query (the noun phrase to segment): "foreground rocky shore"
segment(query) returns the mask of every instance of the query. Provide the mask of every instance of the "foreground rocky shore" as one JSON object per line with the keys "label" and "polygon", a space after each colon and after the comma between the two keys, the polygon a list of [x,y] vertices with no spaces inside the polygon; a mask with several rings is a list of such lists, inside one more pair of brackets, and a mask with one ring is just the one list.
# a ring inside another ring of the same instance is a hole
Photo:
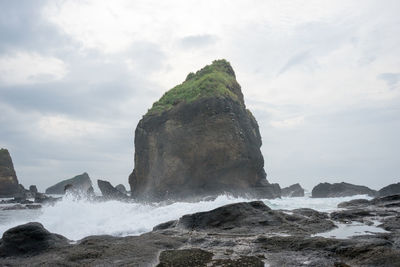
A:
{"label": "foreground rocky shore", "polygon": [[[0,266],[187,266],[400,266],[400,194],[371,200],[355,200],[339,204],[339,210],[330,214],[309,209],[281,210],[272,210],[261,201],[245,202],[227,205],[210,211],[191,214],[183,216],[178,220],[166,222],[155,227],[151,232],[138,236],[124,237],[102,236],[89,236],[75,243],[62,236],[48,232],[40,223],[33,223],[17,226],[5,232],[0,242]],[[375,224],[385,230],[384,233],[365,234],[344,239],[326,238],[318,235],[336,228],[338,224],[355,222],[367,225]]]}

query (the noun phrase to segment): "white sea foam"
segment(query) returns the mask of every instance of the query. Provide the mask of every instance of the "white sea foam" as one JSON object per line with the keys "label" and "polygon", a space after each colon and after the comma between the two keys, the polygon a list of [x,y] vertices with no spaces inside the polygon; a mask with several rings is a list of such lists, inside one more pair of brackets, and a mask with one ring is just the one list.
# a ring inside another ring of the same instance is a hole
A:
{"label": "white sea foam", "polygon": [[[31,221],[36,221],[41,223],[50,231],[63,235],[72,240],[77,240],[90,235],[101,235],[105,234],[117,236],[138,235],[152,230],[155,225],[171,220],[177,219],[186,214],[214,209],[223,205],[245,201],[249,201],[248,199],[234,198],[227,196],[220,196],[214,200],[210,201],[204,201],[192,203],[178,202],[167,205],[147,205],[135,203],[124,203],[116,201],[101,202],[77,201],[70,197],[65,196],[62,201],[57,202],[54,206],[45,206],[40,210],[0,211],[0,235],[9,228]],[[306,197],[297,198],[286,198],[270,200],[263,200],[267,205],[274,209],[312,208],[321,211],[331,211],[335,210],[338,203],[358,198],[369,198],[366,196],[357,196],[342,198],[316,199]]]}
{"label": "white sea foam", "polygon": [[376,222],[372,225],[368,225],[361,223],[357,222],[353,222],[353,223],[346,224],[342,223],[337,223],[337,228],[334,229],[330,231],[321,233],[318,233],[312,236],[318,236],[330,238],[338,238],[342,239],[349,238],[353,236],[362,235],[370,235],[376,233],[387,233],[389,232],[381,228],[377,227],[378,223]]}

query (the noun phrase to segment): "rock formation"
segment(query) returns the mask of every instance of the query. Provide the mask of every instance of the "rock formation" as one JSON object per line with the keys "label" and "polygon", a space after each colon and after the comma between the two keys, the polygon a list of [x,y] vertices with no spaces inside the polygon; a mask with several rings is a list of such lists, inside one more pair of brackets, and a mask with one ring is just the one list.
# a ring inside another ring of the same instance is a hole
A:
{"label": "rock formation", "polygon": [[278,185],[272,185],[268,183],[264,169],[264,161],[260,150],[261,144],[261,138],[257,122],[250,111],[246,109],[241,88],[236,80],[234,71],[229,63],[225,60],[218,60],[194,73],[190,73],[184,82],[165,93],[141,119],[135,131],[135,168],[129,178],[132,197],[141,200],[185,199],[220,194],[225,192],[262,198],[274,198],[280,196],[280,189]]}
{"label": "rock formation", "polygon": [[69,184],[73,186],[75,190],[81,190],[81,191],[86,193],[92,185],[89,175],[85,172],[85,173],[76,176],[70,179],[64,180],[46,189],[45,193],[48,194],[62,194],[66,193],[64,192],[65,186]]}
{"label": "rock formation", "polygon": [[387,185],[389,186],[384,187],[378,191],[379,196],[383,197],[384,196],[388,196],[398,194],[400,194],[400,181],[399,183],[393,184]]}
{"label": "rock formation", "polygon": [[126,194],[128,193],[124,185],[122,184],[117,184],[119,185],[115,186],[115,190],[116,189],[121,192],[121,193]]}
{"label": "rock formation", "polygon": [[29,187],[29,191],[33,194],[34,194],[38,193],[38,189],[37,189],[36,185],[32,185]]}
{"label": "rock formation", "polygon": [[299,183],[297,183],[285,188],[280,189],[282,190],[281,191],[282,196],[287,197],[304,197],[304,190]]}
{"label": "rock formation", "polygon": [[60,235],[51,233],[44,228],[42,224],[36,222],[33,222],[17,226],[8,230],[3,234],[2,241],[0,245],[0,257],[19,256],[25,256],[34,255],[42,252],[52,248],[64,246],[68,245],[68,239]]}
{"label": "rock formation", "polygon": [[11,157],[7,149],[0,148],[0,197],[13,197],[15,194],[19,192],[19,186],[18,181]]}
{"label": "rock formation", "polygon": [[127,199],[128,197],[128,196],[122,193],[110,184],[110,182],[101,180],[97,180],[98,186],[104,198],[107,199],[112,200],[110,199],[116,200],[120,200]]}
{"label": "rock formation", "polygon": [[363,195],[363,194],[371,196],[377,196],[377,191],[371,189],[365,186],[356,185],[343,182],[341,183],[336,183],[332,184],[328,183],[321,183],[314,187],[312,191],[312,197],[315,198],[343,197],[357,195]]}

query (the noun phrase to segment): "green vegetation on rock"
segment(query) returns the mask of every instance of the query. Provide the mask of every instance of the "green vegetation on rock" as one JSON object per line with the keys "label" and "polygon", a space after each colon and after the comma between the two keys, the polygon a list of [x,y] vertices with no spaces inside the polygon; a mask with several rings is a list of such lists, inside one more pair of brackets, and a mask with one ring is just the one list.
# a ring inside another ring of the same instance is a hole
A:
{"label": "green vegetation on rock", "polygon": [[183,102],[185,103],[189,103],[201,98],[212,97],[214,96],[219,97],[228,97],[236,101],[240,102],[239,97],[233,92],[232,88],[240,87],[236,81],[235,74],[229,62],[223,59],[221,60],[216,60],[210,65],[208,65],[195,73],[189,73],[185,81],[181,84],[176,86],[164,94],[159,101],[155,102],[146,115],[150,115],[157,114],[170,109],[176,105]]}

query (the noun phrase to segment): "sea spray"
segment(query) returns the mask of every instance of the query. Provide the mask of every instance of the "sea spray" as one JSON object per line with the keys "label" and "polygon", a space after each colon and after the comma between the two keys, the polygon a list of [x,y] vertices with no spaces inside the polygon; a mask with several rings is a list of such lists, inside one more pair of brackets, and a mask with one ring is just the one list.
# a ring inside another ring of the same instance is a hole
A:
{"label": "sea spray", "polygon": [[[129,203],[116,201],[96,202],[82,199],[78,200],[72,196],[66,195],[61,201],[57,202],[52,206],[45,206],[39,211],[26,210],[18,211],[0,211],[0,235],[9,228],[31,221],[36,221],[42,223],[49,231],[63,235],[72,240],[78,240],[90,235],[108,235],[119,236],[138,235],[152,230],[155,225],[171,220],[175,220],[186,214],[210,210],[228,204],[251,200],[248,199],[238,198],[222,195],[211,201],[203,201],[190,203],[184,202],[177,202],[170,204],[153,204]],[[306,196],[297,198],[287,198],[268,200],[264,200],[265,204],[274,209],[312,208],[321,211],[330,211],[337,210],[337,204],[344,201],[359,198],[369,198],[366,196],[358,196],[337,198],[321,199],[310,198]],[[1,220],[5,215],[10,216],[5,220]]]}

